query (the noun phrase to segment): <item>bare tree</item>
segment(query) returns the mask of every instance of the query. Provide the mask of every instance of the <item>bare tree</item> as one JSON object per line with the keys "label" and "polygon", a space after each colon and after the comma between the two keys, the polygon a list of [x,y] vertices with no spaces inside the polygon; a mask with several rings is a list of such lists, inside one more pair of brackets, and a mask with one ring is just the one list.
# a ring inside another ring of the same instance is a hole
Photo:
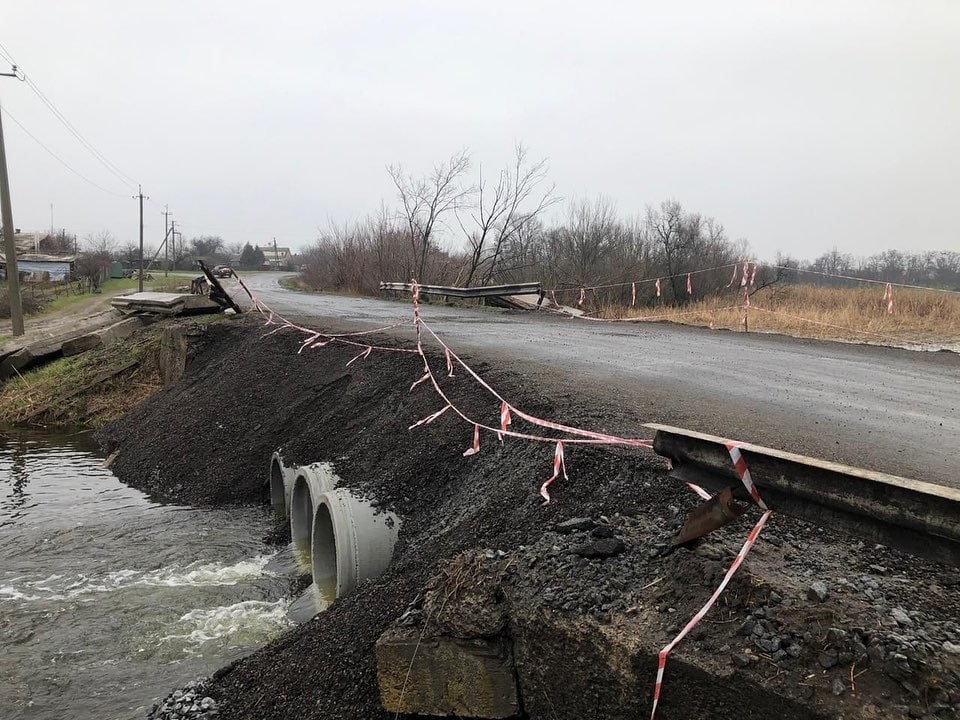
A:
{"label": "bare tree", "polygon": [[[132,241],[127,241],[112,254],[115,259],[133,265],[138,261],[139,255],[139,243]],[[144,257],[148,259],[149,255],[145,247],[144,253]]]}
{"label": "bare tree", "polygon": [[201,236],[192,238],[190,241],[191,248],[195,255],[202,257],[206,257],[214,255],[221,251],[224,246],[224,240],[219,236]]}
{"label": "bare tree", "polygon": [[[545,209],[560,200],[554,195],[555,187],[551,186],[542,193],[538,192],[538,186],[545,180],[547,173],[547,159],[530,164],[527,158],[528,153],[521,143],[515,147],[515,156],[512,165],[501,171],[497,182],[491,193],[486,192],[486,186],[481,167],[478,185],[478,206],[471,215],[475,229],[471,231],[461,224],[471,248],[467,273],[464,284],[468,287],[479,270],[483,272],[483,284],[488,284],[499,269],[506,244],[527,225],[534,222]],[[531,200],[532,206],[524,207]]]}
{"label": "bare tree", "polygon": [[430,175],[417,178],[404,173],[401,166],[389,166],[388,171],[397,189],[403,212],[403,218],[408,229],[411,246],[413,265],[410,269],[418,279],[423,280],[428,256],[431,250],[437,223],[446,214],[459,208],[474,189],[461,186],[460,180],[470,167],[470,155],[465,151],[461,151],[440,164],[436,165]]}
{"label": "bare tree", "polygon": [[679,269],[679,263],[680,257],[687,248],[690,238],[690,232],[684,228],[684,220],[683,209],[678,201],[663,201],[658,209],[647,207],[646,223],[663,252],[674,298],[679,297],[675,276]]}
{"label": "bare tree", "polygon": [[95,235],[89,234],[84,237],[84,246],[89,253],[95,256],[109,258],[115,251],[117,247],[117,240],[109,230],[103,230]]}
{"label": "bare tree", "polygon": [[60,229],[53,234],[49,234],[40,240],[40,250],[45,253],[64,255],[74,254],[76,249],[77,241],[76,236],[67,232],[65,229]]}

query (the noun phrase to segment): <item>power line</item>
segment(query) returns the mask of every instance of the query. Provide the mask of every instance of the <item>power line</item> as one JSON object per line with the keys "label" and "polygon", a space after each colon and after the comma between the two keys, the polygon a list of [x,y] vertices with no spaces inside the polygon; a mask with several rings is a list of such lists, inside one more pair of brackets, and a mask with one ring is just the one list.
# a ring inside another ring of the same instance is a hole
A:
{"label": "power line", "polygon": [[[23,79],[30,88],[72,135],[108,170],[125,184],[132,188],[137,188],[136,182],[128,175],[111,162],[89,141],[79,131],[40,89],[38,85],[23,72]],[[13,64],[18,65],[14,60],[11,53],[0,42],[0,48],[7,60]]]}
{"label": "power line", "polygon": [[16,64],[11,56],[4,46],[0,42],[0,54],[9,62],[13,65]]}
{"label": "power line", "polygon": [[6,107],[2,107],[2,112],[19,127],[30,138],[67,169],[78,177],[99,190],[110,195],[121,197],[126,197],[126,194],[115,192],[103,187],[86,177],[71,166],[36,137],[15,117],[9,111]]}

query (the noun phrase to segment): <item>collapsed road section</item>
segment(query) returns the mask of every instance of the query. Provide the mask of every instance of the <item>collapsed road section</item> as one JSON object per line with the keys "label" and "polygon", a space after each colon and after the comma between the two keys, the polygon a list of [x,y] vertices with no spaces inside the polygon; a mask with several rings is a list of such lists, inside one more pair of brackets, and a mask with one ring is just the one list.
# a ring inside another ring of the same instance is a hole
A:
{"label": "collapsed road section", "polygon": [[[537,493],[553,454],[550,448],[506,439],[465,455],[464,425],[448,414],[410,431],[410,425],[436,411],[435,397],[409,385],[424,372],[418,356],[373,354],[354,363],[356,348],[334,346],[301,355],[297,336],[264,333],[252,325],[211,326],[187,364],[185,376],[100,433],[120,478],[161,498],[196,504],[271,502],[294,510],[294,488],[280,492],[267,461],[278,448],[291,467],[326,462],[336,487],[401,520],[389,563],[380,574],[361,578],[311,621],[221,672],[203,690],[217,701],[221,718],[386,718],[401,713],[490,717],[564,718],[649,716],[658,653],[711,597],[758,515],[751,510],[689,546],[674,547],[673,539],[699,501],[682,483],[669,476],[662,459],[645,449],[572,446],[565,453],[567,476],[553,485],[548,506]],[[669,658],[658,718],[948,717],[960,708],[960,577],[954,568],[777,512],[718,602]],[[549,387],[531,388],[510,367],[473,363],[482,376],[531,413],[627,433],[622,408],[597,407],[589,397],[550,398]],[[500,408],[461,377],[443,375],[442,388],[455,405],[495,426]],[[311,499],[311,553],[319,503]]]}

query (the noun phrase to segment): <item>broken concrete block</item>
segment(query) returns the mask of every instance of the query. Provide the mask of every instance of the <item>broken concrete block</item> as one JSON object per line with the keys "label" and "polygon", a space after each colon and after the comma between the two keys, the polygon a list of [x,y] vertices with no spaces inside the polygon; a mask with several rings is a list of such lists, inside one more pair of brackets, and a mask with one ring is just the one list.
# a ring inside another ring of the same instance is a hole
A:
{"label": "broken concrete block", "polygon": [[509,642],[501,638],[462,639],[446,637],[420,639],[419,630],[412,628],[395,628],[384,633],[377,642],[376,651],[381,702],[388,713],[411,713],[421,715],[496,718],[511,718],[519,713],[518,691],[512,649]]}

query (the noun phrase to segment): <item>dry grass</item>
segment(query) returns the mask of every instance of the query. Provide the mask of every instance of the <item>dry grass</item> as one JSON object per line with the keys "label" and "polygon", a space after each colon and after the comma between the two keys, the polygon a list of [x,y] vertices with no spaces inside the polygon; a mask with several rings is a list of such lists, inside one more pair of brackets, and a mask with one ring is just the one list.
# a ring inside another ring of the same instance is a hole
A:
{"label": "dry grass", "polygon": [[[159,346],[159,334],[147,331],[104,348],[73,357],[60,359],[0,384],[0,424],[81,425],[99,427],[127,412],[161,387],[156,362]],[[97,379],[118,368],[126,368],[120,373],[102,381]]]}
{"label": "dry grass", "polygon": [[[748,312],[748,327],[751,332],[774,332],[792,336],[886,344],[904,344],[932,346],[960,344],[960,294],[894,288],[894,313],[888,315],[883,297],[884,287],[880,285],[854,289],[816,287],[812,285],[780,285],[762,289],[751,296],[751,307]],[[659,320],[743,331],[742,297],[728,294],[683,306],[654,308],[604,307],[598,317],[655,321]]]}

